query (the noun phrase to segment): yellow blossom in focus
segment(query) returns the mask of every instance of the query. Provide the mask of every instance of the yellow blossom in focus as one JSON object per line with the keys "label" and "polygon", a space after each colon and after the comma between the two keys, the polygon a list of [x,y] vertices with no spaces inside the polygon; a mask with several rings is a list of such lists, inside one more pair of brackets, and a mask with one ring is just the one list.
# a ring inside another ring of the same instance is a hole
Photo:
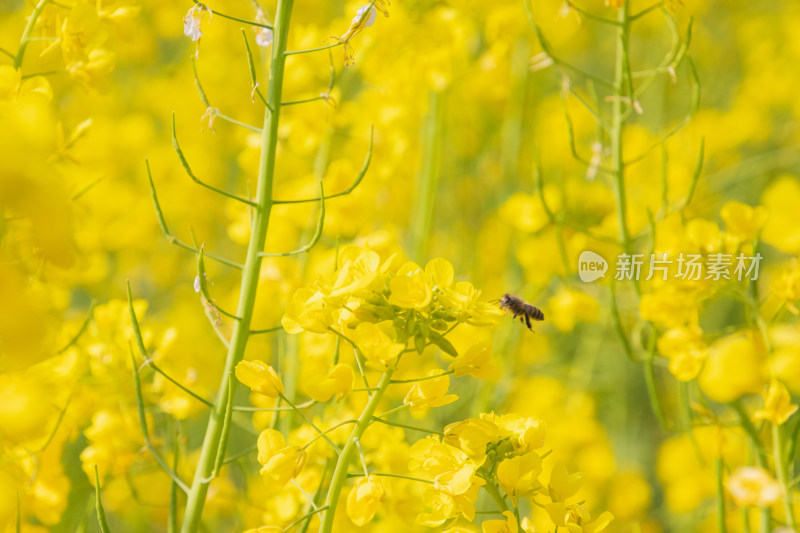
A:
{"label": "yellow blossom in focus", "polygon": [[725,483],[725,487],[734,500],[736,504],[743,507],[768,506],[778,500],[782,493],[781,485],[765,470],[759,467],[741,467],[732,473]]}
{"label": "yellow blossom in focus", "polygon": [[457,400],[458,396],[454,394],[447,394],[449,387],[449,375],[439,375],[443,373],[439,369],[430,371],[429,376],[440,376],[430,379],[426,379],[415,383],[404,398],[404,404],[407,404],[412,412],[423,412],[430,408],[446,405]]}
{"label": "yellow blossom in focus", "polygon": [[506,518],[505,520],[501,519],[495,519],[484,521],[481,525],[482,533],[518,533],[519,530],[517,521],[514,515],[511,511],[504,511],[503,514]]}
{"label": "yellow blossom in focus", "polygon": [[390,331],[391,325],[389,322],[385,322],[377,324],[363,322],[356,327],[353,337],[353,340],[359,348],[367,361],[367,365],[373,368],[380,369],[384,369],[392,365],[400,354],[405,349],[405,345],[393,341],[387,332]]}
{"label": "yellow blossom in focus", "polygon": [[553,466],[548,487],[548,492],[553,502],[563,502],[568,498],[575,495],[582,485],[583,473],[577,473],[569,474],[563,461],[557,461]]}
{"label": "yellow blossom in focus", "polygon": [[325,375],[319,375],[311,377],[307,388],[309,396],[316,401],[321,402],[328,401],[332,396],[336,395],[338,400],[344,398],[352,389],[352,383],[354,375],[353,369],[349,365],[341,364],[337,364]]}
{"label": "yellow blossom in focus", "polygon": [[344,246],[340,252],[338,260],[339,267],[331,288],[329,296],[333,298],[352,294],[368,287],[374,282],[378,275],[381,265],[378,253],[367,248],[362,248],[354,245]]}
{"label": "yellow blossom in focus", "polygon": [[468,375],[481,379],[494,380],[498,379],[500,375],[499,371],[494,365],[491,345],[486,342],[481,342],[473,346],[459,356],[450,364],[449,369],[455,377],[460,377]]}
{"label": "yellow blossom in focus", "polygon": [[267,396],[271,398],[276,398],[284,392],[284,387],[280,378],[274,369],[270,366],[261,361],[255,360],[249,361],[243,360],[238,363],[235,369],[235,374],[238,380],[243,384],[247,386],[253,391]]}
{"label": "yellow blossom in focus", "polygon": [[753,419],[757,421],[762,420],[766,420],[776,426],[785,423],[792,414],[799,409],[797,405],[791,403],[791,398],[787,389],[781,382],[774,379],[771,382],[767,391],[763,393],[764,401],[764,407],[756,411],[753,415]]}
{"label": "yellow blossom in focus", "polygon": [[422,496],[427,506],[432,510],[429,512],[423,512],[417,515],[416,520],[417,523],[428,527],[435,527],[441,525],[447,520],[454,517],[458,514],[454,498],[450,495],[442,491],[431,488],[427,488]]}
{"label": "yellow blossom in focus", "polygon": [[439,301],[453,313],[458,321],[480,326],[496,324],[502,313],[497,306],[480,300],[481,291],[477,290],[471,283],[463,281],[455,283],[453,287],[445,289],[438,295]]}
{"label": "yellow blossom in focus", "polygon": [[505,434],[493,422],[481,419],[472,418],[450,424],[444,428],[444,442],[461,450],[471,459],[477,464],[483,463],[486,453],[486,445],[490,442],[498,439],[500,434]]}
{"label": "yellow blossom in focus", "polygon": [[614,518],[613,514],[607,511],[602,513],[594,520],[591,519],[591,515],[581,506],[577,504],[565,504],[561,502],[546,504],[545,507],[552,521],[559,528],[565,528],[571,533],[595,533],[604,530]]}
{"label": "yellow blossom in focus", "polygon": [[545,435],[545,425],[543,421],[532,417],[526,417],[512,413],[510,413],[500,416],[491,413],[489,414],[481,414],[481,419],[492,423],[516,437],[515,449],[525,451],[531,451],[540,448],[544,445]]}
{"label": "yellow blossom in focus", "polygon": [[330,306],[321,292],[306,288],[299,288],[292,296],[286,307],[285,313],[280,323],[288,333],[296,334],[305,331],[320,333],[325,333],[334,321]]}
{"label": "yellow blossom in focus", "polygon": [[425,273],[433,289],[442,289],[452,286],[454,279],[454,270],[452,264],[448,261],[442,258],[435,258],[426,264],[425,269]]}
{"label": "yellow blossom in focus", "polygon": [[266,429],[260,433],[257,441],[258,455],[258,460],[262,467],[259,474],[266,476],[278,486],[282,486],[301,472],[306,460],[306,453],[298,446],[287,446],[283,434],[273,429]]}
{"label": "yellow blossom in focus", "polygon": [[538,478],[542,470],[542,461],[540,456],[535,452],[529,452],[524,454],[506,459],[500,462],[497,468],[497,479],[502,489],[513,499],[530,496],[543,487]]}
{"label": "yellow blossom in focus", "polygon": [[361,478],[356,481],[348,496],[346,506],[346,514],[355,525],[360,527],[371,521],[384,498],[385,492],[380,482],[376,479],[370,476]]}
{"label": "yellow blossom in focus", "polygon": [[424,271],[414,263],[409,262],[402,266],[398,271],[396,276],[392,278],[389,285],[391,293],[388,303],[404,308],[421,310],[426,308],[431,303],[432,297],[432,291]]}

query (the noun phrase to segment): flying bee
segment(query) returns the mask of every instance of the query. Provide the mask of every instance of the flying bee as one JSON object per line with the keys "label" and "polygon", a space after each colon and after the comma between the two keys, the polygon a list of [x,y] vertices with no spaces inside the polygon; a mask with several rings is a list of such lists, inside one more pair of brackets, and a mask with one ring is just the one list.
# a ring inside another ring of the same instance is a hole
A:
{"label": "flying bee", "polygon": [[500,309],[509,312],[513,312],[513,319],[520,315],[520,322],[526,324],[529,330],[532,330],[531,323],[531,319],[538,321],[544,320],[544,315],[542,311],[536,307],[515,296],[505,293],[499,301],[499,305]]}

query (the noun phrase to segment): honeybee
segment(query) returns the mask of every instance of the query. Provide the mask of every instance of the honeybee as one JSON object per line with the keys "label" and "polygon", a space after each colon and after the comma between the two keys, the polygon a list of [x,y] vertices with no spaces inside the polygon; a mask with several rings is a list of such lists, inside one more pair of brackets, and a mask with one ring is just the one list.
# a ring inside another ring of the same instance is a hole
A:
{"label": "honeybee", "polygon": [[499,308],[505,311],[513,312],[513,319],[520,315],[520,322],[526,324],[529,330],[532,330],[531,323],[531,319],[538,321],[544,320],[544,314],[540,309],[515,296],[505,293],[499,301]]}

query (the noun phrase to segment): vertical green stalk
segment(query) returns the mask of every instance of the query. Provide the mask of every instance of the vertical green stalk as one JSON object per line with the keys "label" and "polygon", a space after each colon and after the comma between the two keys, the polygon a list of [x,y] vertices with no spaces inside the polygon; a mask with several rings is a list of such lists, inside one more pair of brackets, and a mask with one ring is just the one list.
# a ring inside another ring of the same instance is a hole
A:
{"label": "vertical green stalk", "polygon": [[773,424],[772,432],[773,442],[773,455],[775,468],[779,482],[784,492],[783,499],[785,515],[785,520],[790,530],[796,531],[795,525],[795,521],[792,503],[792,488],[787,482],[785,458],[783,453],[782,442],[782,433],[778,424]]}
{"label": "vertical green stalk", "polygon": [[429,107],[424,128],[424,149],[422,167],[417,182],[415,203],[411,216],[409,247],[410,257],[414,260],[420,262],[425,260],[424,254],[431,227],[435,205],[435,199],[439,181],[439,170],[441,138],[441,109],[442,93],[435,91],[431,91],[429,101]]}
{"label": "vertical green stalk", "polygon": [[376,390],[370,398],[344,446],[339,456],[327,494],[325,504],[327,508],[322,515],[320,533],[331,533],[338,501],[347,476],[347,472],[356,450],[356,441],[360,439],[371,422],[375,410],[391,381],[391,377],[395,370],[394,368],[389,368],[383,374]]}
{"label": "vertical green stalk", "polygon": [[726,525],[725,502],[723,472],[724,474],[724,464],[721,451],[717,458],[715,467],[717,486],[717,529],[719,533],[726,533]]}
{"label": "vertical green stalk", "polygon": [[630,30],[629,9],[628,0],[623,5],[618,11],[618,22],[615,69],[614,88],[614,98],[612,102],[612,125],[611,134],[612,168],[614,184],[614,195],[617,211],[619,230],[619,238],[623,245],[624,252],[630,255],[631,249],[630,236],[626,219],[625,169],[622,140],[624,127],[625,98],[634,96],[626,94],[629,83],[628,74],[629,70],[628,45]]}
{"label": "vertical green stalk", "polygon": [[273,201],[272,194],[285,57],[287,39],[293,0],[278,0],[274,29],[274,38],[268,84],[267,105],[262,132],[262,140],[256,196],[255,214],[251,227],[251,233],[244,265],[237,313],[238,319],[235,323],[215,404],[211,412],[198,463],[187,502],[181,533],[195,533],[199,526],[209,484],[212,477],[216,456],[222,436],[227,394],[227,381],[235,366],[242,358],[249,338],[252,313],[255,302],[261,262],[259,254],[263,250]]}
{"label": "vertical green stalk", "polygon": [[17,71],[21,68],[24,55],[34,27],[45,6],[51,1],[49,0],[40,0],[34,9],[23,32],[18,50],[14,60],[13,66]]}
{"label": "vertical green stalk", "polygon": [[[749,416],[739,400],[735,400],[730,404],[737,413],[742,428],[746,433],[754,449],[755,456],[758,466],[766,470],[768,467],[766,455],[761,445],[758,431],[750,419]],[[761,533],[768,533],[771,529],[771,508],[763,505],[760,509],[760,529]]]}

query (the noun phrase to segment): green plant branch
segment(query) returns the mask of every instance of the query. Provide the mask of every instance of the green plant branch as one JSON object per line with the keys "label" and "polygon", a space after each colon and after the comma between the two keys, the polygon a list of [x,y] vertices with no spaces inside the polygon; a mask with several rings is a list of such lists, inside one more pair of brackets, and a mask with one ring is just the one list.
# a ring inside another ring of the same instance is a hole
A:
{"label": "green plant branch", "polygon": [[20,71],[28,43],[33,40],[30,36],[35,26],[37,21],[46,5],[51,1],[49,0],[40,0],[35,7],[25,27],[22,35],[17,53],[14,57],[13,68]]}
{"label": "green plant branch", "polygon": [[368,474],[361,472],[356,472],[354,473],[350,473],[346,476],[349,478],[368,477],[374,476],[379,477],[387,477],[401,479],[418,482],[426,484],[436,484],[435,481],[404,475],[392,473],[384,472],[373,472]]}
{"label": "green plant branch", "polygon": [[[187,244],[181,241],[171,234],[168,228],[162,211],[157,196],[151,173],[148,159],[146,157],[145,160],[151,196],[156,212],[157,219],[161,230],[168,242],[195,254],[200,254],[199,248]],[[206,256],[230,267],[240,270],[244,270],[244,265],[235,262],[220,256],[208,253],[205,253]]]}
{"label": "green plant branch", "polygon": [[67,344],[57,351],[56,354],[59,355],[65,352],[77,342],[86,330],[90,323],[93,318],[93,313],[96,305],[96,301],[92,300],[90,304],[89,308],[84,319],[79,328]]}
{"label": "green plant branch", "polygon": [[285,54],[287,56],[301,54],[311,53],[324,50],[330,49],[344,44],[343,42],[337,42],[331,44],[309,49],[296,50],[292,51],[286,51]]}
{"label": "green plant branch", "polygon": [[373,416],[372,419],[377,422],[387,425],[401,428],[409,430],[435,435],[443,436],[445,434],[441,431],[433,430],[417,427],[389,421],[375,416]]}
{"label": "green plant branch", "polygon": [[102,533],[110,533],[110,529],[106,517],[104,508],[101,499],[98,469],[97,465],[94,465],[95,483],[95,505],[99,526]]}
{"label": "green plant branch", "polygon": [[260,100],[265,106],[269,107],[267,100],[258,88],[258,84],[253,56],[245,30],[242,27],[242,34],[245,45],[248,64],[252,87],[251,100],[253,93],[258,95]]}
{"label": "green plant branch", "polygon": [[449,370],[432,376],[427,376],[419,378],[399,380],[391,380],[390,384],[399,384],[414,383],[428,380],[435,379],[453,374],[454,372],[453,370]]}
{"label": "green plant branch", "polygon": [[[138,415],[146,449],[150,452],[158,464],[168,475],[184,492],[188,494],[189,488],[167,464],[157,451],[150,438],[149,430],[147,426],[147,422],[144,401],[142,393],[139,372],[137,366],[136,360],[131,346],[131,357]],[[142,336],[138,332],[138,322],[134,327],[135,335],[137,335],[137,345],[141,342],[140,337]],[[134,319],[133,311],[131,306],[131,312]],[[142,357],[146,357],[146,353],[144,353]]]}
{"label": "green plant branch", "polygon": [[437,91],[431,91],[429,95],[429,106],[423,128],[423,149],[421,166],[416,183],[416,192],[409,225],[409,256],[416,261],[423,261],[425,248],[429,238],[435,210],[435,204],[440,176],[440,166],[443,125],[443,94]]}
{"label": "green plant branch", "polygon": [[259,257],[283,257],[302,254],[307,252],[315,246],[321,238],[323,231],[325,215],[325,198],[323,186],[323,183],[320,179],[319,184],[320,195],[319,200],[320,204],[319,215],[314,235],[308,243],[300,248],[289,252],[275,253],[260,252]]}
{"label": "green plant branch", "polygon": [[237,314],[242,319],[235,322],[229,349],[226,357],[223,374],[216,402],[211,412],[193,481],[187,501],[181,533],[194,533],[198,530],[208,488],[208,478],[212,472],[223,430],[222,423],[225,409],[226,381],[237,363],[242,359],[250,334],[250,325],[255,302],[261,264],[259,253],[263,250],[273,202],[272,196],[281,99],[288,33],[293,0],[278,0],[274,28],[274,37],[267,89],[267,100],[270,104],[265,112],[264,126],[261,130],[261,151],[257,184],[255,213],[243,271]]}
{"label": "green plant branch", "polygon": [[347,475],[347,471],[356,450],[355,440],[361,438],[371,422],[376,409],[391,381],[391,377],[396,369],[390,368],[384,372],[378,385],[378,390],[370,397],[355,426],[340,454],[332,477],[325,504],[328,509],[322,516],[321,521],[320,533],[331,533],[333,526],[335,512]]}
{"label": "green plant branch", "polygon": [[[328,200],[352,193],[361,182],[365,176],[370,164],[373,151],[374,128],[371,128],[370,133],[370,138],[368,151],[361,169],[354,182],[349,188],[341,192],[325,196],[324,195],[324,200]],[[316,202],[320,201],[320,197],[312,198],[290,200],[274,200],[273,204],[290,204]]]}
{"label": "green plant branch", "polygon": [[197,178],[191,169],[186,158],[185,157],[177,139],[175,114],[173,111],[172,116],[172,143],[175,151],[180,161],[183,168],[189,177],[197,184],[221,195],[226,197],[246,204],[255,207],[256,203],[250,200],[225,191],[204,182]]}
{"label": "green plant branch", "polygon": [[795,531],[796,527],[793,507],[792,494],[792,487],[787,481],[786,471],[787,467],[782,447],[783,445],[783,436],[779,424],[773,424],[772,430],[774,467],[777,474],[778,480],[783,490],[783,499],[785,518],[787,525],[790,530]]}
{"label": "green plant branch", "polygon": [[219,17],[238,22],[252,26],[265,28],[272,30],[274,29],[273,25],[258,22],[237,17],[226,14],[212,9],[197,0],[193,0],[194,4],[203,6],[207,8],[210,12]]}

